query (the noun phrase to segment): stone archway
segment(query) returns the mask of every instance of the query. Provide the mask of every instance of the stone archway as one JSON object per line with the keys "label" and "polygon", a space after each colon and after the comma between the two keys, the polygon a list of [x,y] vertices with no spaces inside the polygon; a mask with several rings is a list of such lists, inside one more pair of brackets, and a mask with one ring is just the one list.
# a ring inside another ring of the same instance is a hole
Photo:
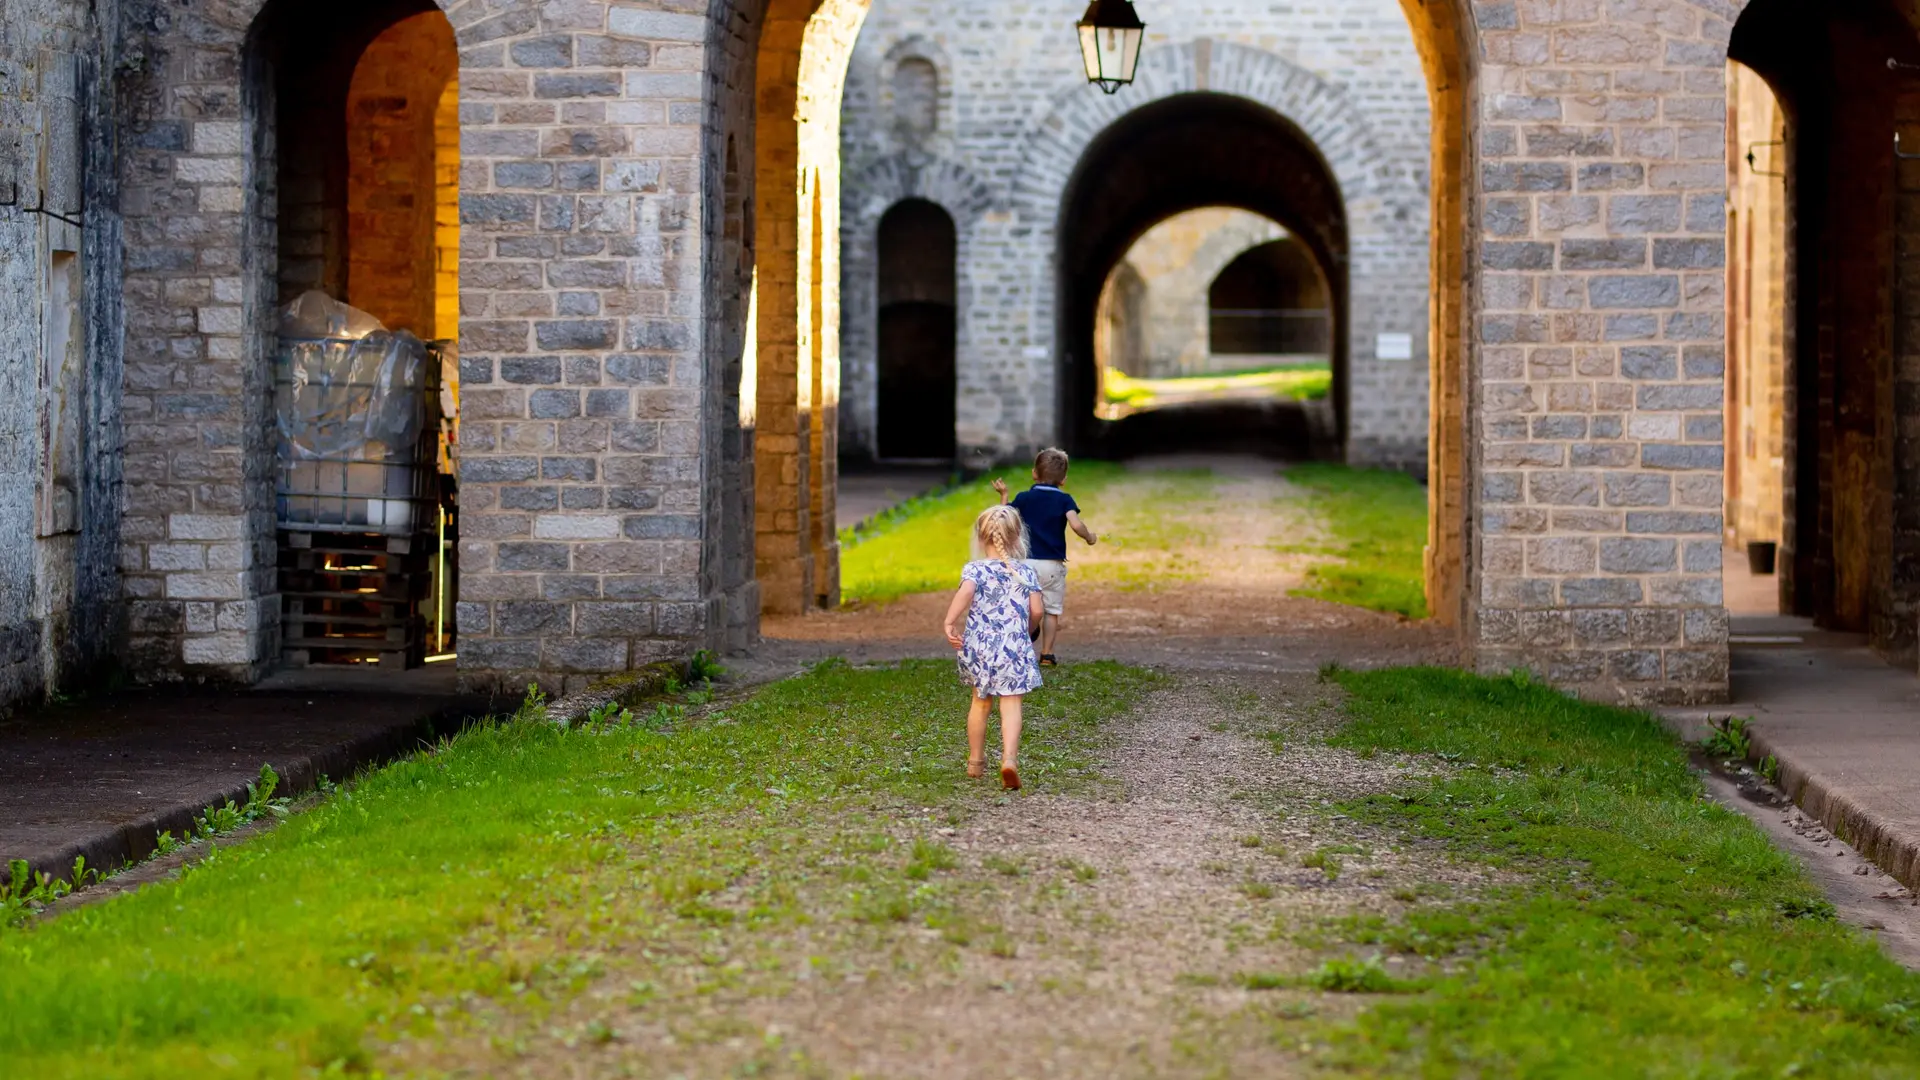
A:
{"label": "stone archway", "polygon": [[[1347,429],[1348,457],[1357,462],[1416,466],[1425,460],[1424,438],[1404,436],[1424,416],[1427,373],[1418,361],[1378,361],[1373,354],[1378,333],[1411,333],[1417,343],[1425,336],[1428,260],[1425,253],[1426,215],[1417,162],[1397,161],[1381,147],[1364,112],[1343,91],[1277,55],[1254,48],[1203,39],[1144,53],[1136,82],[1121,95],[1062,94],[1024,143],[1012,204],[1024,219],[1043,223],[1055,246],[1059,245],[1073,179],[1099,138],[1134,114],[1189,95],[1208,95],[1260,105],[1294,129],[1325,165],[1344,215],[1344,249],[1335,270],[1367,286],[1354,292],[1353,306],[1341,323],[1350,349],[1335,364],[1346,369],[1335,383]],[[1035,283],[1028,300],[1034,325],[1053,325],[1066,334],[1077,315],[1060,307],[1054,286]],[[1063,409],[1077,409],[1082,392],[1063,384],[1053,390]],[[1346,406],[1358,394],[1358,411]]]}
{"label": "stone archway", "polygon": [[[1718,416],[1721,377],[1637,378],[1622,369],[1622,350],[1643,345],[1712,352],[1725,336],[1719,268],[1657,264],[1596,267],[1594,244],[1622,240],[1700,252],[1724,243],[1723,70],[1735,7],[1683,2],[1575,8],[1523,5],[1404,1],[1428,75],[1433,114],[1431,304],[1434,609],[1458,612],[1475,664],[1494,671],[1520,666],[1588,693],[1637,701],[1710,699],[1726,691],[1726,628],[1717,573],[1722,461],[1687,440],[1660,437],[1673,418]],[[772,158],[753,144],[758,92],[810,85],[802,62],[755,82],[763,5],[719,3],[703,13],[600,2],[495,8],[468,0],[449,8],[463,51],[465,178],[466,411],[477,439],[461,469],[469,506],[461,666],[475,679],[565,681],[727,641],[729,625],[748,633],[754,575],[725,553],[747,511],[724,512],[745,481],[737,379],[752,270],[786,263],[753,247],[752,174]],[[187,20],[129,27],[123,46],[147,61],[125,80],[124,147],[127,489],[122,548],[133,664],[147,671],[251,677],[265,660],[273,607],[259,538],[269,529],[256,331],[268,303],[246,261],[262,226],[244,207],[260,127],[249,123],[240,71],[253,4],[210,5]],[[1238,45],[1149,44],[1147,76],[1220,91]],[[1005,400],[961,415],[983,435],[1043,429]],[[1056,105],[1089,118],[1127,102],[1063,83]],[[1050,268],[1038,265],[1002,293],[1031,305],[1050,303]],[[573,502],[530,511],[503,504],[505,492],[576,488]],[[548,382],[508,382],[507,357],[549,357],[560,374]],[[503,187],[500,166],[553,164],[553,188]],[[829,327],[833,302],[825,289],[794,296],[794,320]],[[1357,172],[1385,197],[1420,187],[1416,169]],[[1049,228],[1054,208],[1020,204],[999,232]],[[817,249],[793,256],[821,281],[834,279],[829,224]],[[1036,345],[993,323],[1005,375]],[[595,294],[599,316],[559,311],[561,291]]]}

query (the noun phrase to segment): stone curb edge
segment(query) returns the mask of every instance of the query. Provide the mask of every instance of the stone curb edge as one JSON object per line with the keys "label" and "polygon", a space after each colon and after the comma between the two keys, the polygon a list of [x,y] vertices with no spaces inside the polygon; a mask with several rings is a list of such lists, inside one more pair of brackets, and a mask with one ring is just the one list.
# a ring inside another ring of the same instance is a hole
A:
{"label": "stone curb edge", "polygon": [[600,680],[583,690],[548,703],[546,710],[549,720],[570,727],[586,718],[593,710],[615,704],[627,707],[641,700],[663,694],[675,682],[685,683],[689,667],[686,663],[657,662],[624,674]]}
{"label": "stone curb edge", "polygon": [[[69,880],[75,858],[85,857],[88,867],[111,873],[143,861],[157,849],[157,836],[165,830],[181,837],[191,833],[196,817],[227,802],[243,803],[249,795],[244,782],[192,800],[176,803],[55,851],[22,855],[7,853],[8,858],[26,858],[30,873],[45,873],[58,880]],[[470,703],[438,707],[407,722],[280,763],[270,761],[281,778],[278,792],[289,795],[305,794],[317,787],[320,776],[345,779],[367,765],[391,761],[463,726],[473,714]],[[0,865],[0,885],[10,882],[10,873]]]}
{"label": "stone curb edge", "polygon": [[1910,890],[1920,893],[1920,837],[1876,818],[1832,780],[1795,762],[1791,754],[1778,747],[1758,724],[1749,723],[1750,759],[1757,762],[1772,756],[1778,767],[1777,784],[1803,812],[1821,822],[1833,835],[1865,856]]}

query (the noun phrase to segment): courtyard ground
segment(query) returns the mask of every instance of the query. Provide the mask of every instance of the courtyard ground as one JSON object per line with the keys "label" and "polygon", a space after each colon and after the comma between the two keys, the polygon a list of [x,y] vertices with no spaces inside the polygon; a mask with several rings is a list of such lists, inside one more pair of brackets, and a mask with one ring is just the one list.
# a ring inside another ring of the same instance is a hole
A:
{"label": "courtyard ground", "polygon": [[[1031,698],[1023,793],[963,777],[962,697],[925,598],[909,594],[792,624],[722,681],[561,729],[539,702],[295,807],[281,825],[246,841],[198,844],[190,868],[146,889],[1,930],[0,1044],[28,1076],[275,1076],[323,1073],[479,1076],[1911,1076],[1920,1054],[1920,981],[1840,920],[1794,860],[1745,819],[1707,800],[1685,750],[1649,716],[1574,703],[1536,684],[1398,666],[1440,657],[1440,636],[1420,623],[1286,592],[1351,588],[1329,551],[1352,553],[1352,567],[1393,565],[1408,537],[1357,549],[1316,489],[1256,462],[1085,471],[1087,513],[1109,540],[1076,567],[1067,663]],[[919,547],[872,564],[877,581],[923,558]],[[963,509],[922,506],[921,522]]]}

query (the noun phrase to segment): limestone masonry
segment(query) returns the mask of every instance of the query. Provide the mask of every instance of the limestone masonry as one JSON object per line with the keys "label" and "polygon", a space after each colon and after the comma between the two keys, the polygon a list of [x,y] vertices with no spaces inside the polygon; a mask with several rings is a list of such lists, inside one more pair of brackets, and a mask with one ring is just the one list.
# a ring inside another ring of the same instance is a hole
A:
{"label": "limestone masonry", "polygon": [[[1794,603],[1901,656],[1920,609],[1912,341],[1899,307],[1920,293],[1911,242],[1919,177],[1893,158],[1893,124],[1920,118],[1920,93],[1884,64],[1895,51],[1917,63],[1905,1],[1840,9],[1718,0],[1311,0],[1294,3],[1140,0],[1149,35],[1136,84],[1107,97],[1081,78],[1071,29],[1084,0],[876,0],[389,0],[9,0],[0,29],[0,700],[29,700],[119,663],[137,678],[256,680],[280,659],[270,366],[276,308],[301,281],[385,294],[394,319],[457,323],[460,370],[459,670],[469,683],[572,687],[655,660],[752,642],[761,610],[795,611],[838,602],[833,502],[839,456],[871,453],[876,426],[877,227],[902,199],[933,201],[954,223],[955,453],[964,464],[1000,460],[1053,440],[1096,446],[1088,366],[1101,273],[1152,222],[1200,205],[1230,204],[1277,220],[1328,268],[1345,456],[1424,472],[1433,490],[1427,591],[1473,667],[1522,668],[1593,696],[1637,702],[1711,701],[1728,692],[1728,626],[1719,571],[1730,490],[1744,540],[1785,529]],[[1727,425],[1729,168],[1743,209],[1766,219],[1739,293],[1786,309],[1787,324],[1735,334],[1768,364]],[[1738,140],[1781,142],[1777,192],[1750,178],[1727,124],[1730,47],[1792,100],[1779,121],[1743,82]],[[1728,488],[1729,437],[1745,469],[1786,468],[1783,517],[1770,487]],[[1832,138],[1795,131],[1794,115],[1838,117]],[[1411,337],[1411,361],[1376,356],[1382,334]],[[416,179],[458,180],[457,223],[447,185],[425,206]],[[401,173],[403,153],[434,154],[435,167]],[[1790,43],[1823,43],[1795,68]]]}

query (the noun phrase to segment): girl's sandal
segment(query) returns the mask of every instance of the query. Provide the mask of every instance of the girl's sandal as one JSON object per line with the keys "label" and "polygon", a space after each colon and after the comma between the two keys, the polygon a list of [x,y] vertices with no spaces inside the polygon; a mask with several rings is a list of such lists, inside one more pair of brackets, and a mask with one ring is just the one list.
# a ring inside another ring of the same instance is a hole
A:
{"label": "girl's sandal", "polygon": [[975,779],[982,778],[984,771],[984,762],[975,760],[967,762],[966,773],[969,778]]}
{"label": "girl's sandal", "polygon": [[1022,785],[1017,769],[1011,764],[1002,764],[1000,771],[1000,776],[1004,787],[1008,790],[1020,790]]}

